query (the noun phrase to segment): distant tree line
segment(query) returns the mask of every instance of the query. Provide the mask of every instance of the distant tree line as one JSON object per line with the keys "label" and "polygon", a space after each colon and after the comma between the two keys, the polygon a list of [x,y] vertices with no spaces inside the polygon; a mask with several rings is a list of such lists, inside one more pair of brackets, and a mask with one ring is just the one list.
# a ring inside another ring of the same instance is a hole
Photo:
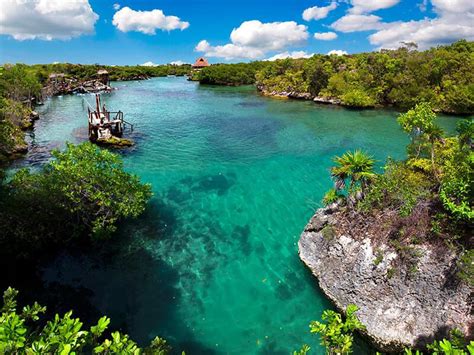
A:
{"label": "distant tree line", "polygon": [[419,52],[413,44],[404,46],[399,49],[339,56],[335,55],[316,55],[307,59],[286,59],[269,62],[254,62],[246,64],[237,64],[215,65],[205,68],[197,74],[201,83],[231,85],[256,84],[260,89],[270,93],[306,93],[313,97],[331,98],[340,100],[344,105],[355,107],[391,106],[407,109],[420,102],[428,102],[435,110],[449,113],[464,114],[474,113],[474,42],[461,40],[450,45],[438,47]]}

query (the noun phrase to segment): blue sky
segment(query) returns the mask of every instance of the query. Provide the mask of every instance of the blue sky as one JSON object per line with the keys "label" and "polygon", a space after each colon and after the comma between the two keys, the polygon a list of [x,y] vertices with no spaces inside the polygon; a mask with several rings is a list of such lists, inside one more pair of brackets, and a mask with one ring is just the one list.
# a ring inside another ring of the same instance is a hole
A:
{"label": "blue sky", "polygon": [[[197,0],[190,1],[168,0],[109,1],[105,0],[29,0],[25,3],[19,0],[0,0],[1,11],[0,18],[0,62],[48,63],[59,62],[117,64],[166,63],[176,61],[191,62],[201,55],[205,55],[212,62],[232,62],[290,56],[299,57],[336,50],[340,54],[398,47],[400,41],[416,41],[422,49],[438,44],[449,43],[461,38],[474,40],[474,0],[348,0],[344,1],[296,0],[245,0],[235,1]],[[316,40],[315,33],[323,34]]]}

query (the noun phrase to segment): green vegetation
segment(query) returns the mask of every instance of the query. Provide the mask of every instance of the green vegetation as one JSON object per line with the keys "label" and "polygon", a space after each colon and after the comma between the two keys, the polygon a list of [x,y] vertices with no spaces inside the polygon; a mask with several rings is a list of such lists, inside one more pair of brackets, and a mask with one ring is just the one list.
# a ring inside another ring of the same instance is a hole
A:
{"label": "green vegetation", "polygon": [[249,85],[255,83],[255,76],[258,70],[259,70],[267,64],[263,62],[252,62],[252,63],[224,64],[213,65],[202,69],[193,73],[193,80],[198,80],[203,84],[229,85],[233,86],[240,85]]}
{"label": "green vegetation", "polygon": [[393,106],[404,108],[409,108],[421,102],[428,102],[437,111],[463,114],[474,113],[474,43],[462,40],[447,46],[441,46],[424,51],[414,50],[415,46],[408,46],[393,50],[341,56],[316,55],[307,59],[285,59],[272,62],[256,62],[248,64],[235,64],[212,66],[203,70],[197,77],[204,83],[231,85],[256,84],[258,88],[268,93],[297,93],[341,100],[343,104],[354,107]]}
{"label": "green vegetation", "polygon": [[178,66],[174,65],[142,66],[111,66],[95,64],[91,65],[86,65],[66,63],[57,63],[55,64],[41,64],[29,66],[30,70],[34,73],[38,81],[42,84],[46,82],[50,74],[55,73],[59,73],[64,74],[68,77],[75,78],[79,80],[89,80],[97,78],[97,70],[104,69],[108,71],[110,80],[129,80],[142,79],[150,77],[160,77],[170,75],[183,76],[189,73],[191,66],[187,64]]}
{"label": "green vegetation", "polygon": [[[344,315],[332,310],[325,310],[322,315],[323,322],[315,321],[311,322],[310,327],[311,333],[319,333],[322,347],[324,346],[328,355],[345,355],[352,354],[354,335],[355,331],[365,330],[364,326],[358,319],[356,313],[358,310],[357,306],[353,304],[349,304]],[[462,333],[457,329],[453,329],[449,335],[449,339],[436,340],[430,344],[426,345],[427,352],[423,352],[407,348],[403,351],[405,355],[422,355],[425,353],[436,355],[466,355],[474,353],[474,341],[468,342]],[[310,347],[304,344],[300,351],[293,351],[293,355],[307,355],[310,351]]]}
{"label": "green vegetation", "polygon": [[165,355],[171,353],[171,348],[164,339],[156,337],[147,348],[142,349],[127,335],[117,331],[110,333],[110,338],[104,337],[111,320],[104,316],[98,320],[97,324],[92,326],[87,330],[83,329],[83,324],[79,318],[74,318],[71,310],[62,316],[56,314],[53,319],[46,321],[39,318],[46,312],[46,307],[41,306],[37,303],[23,307],[21,311],[17,310],[17,302],[16,298],[18,293],[15,289],[9,288],[3,293],[3,304],[0,317],[0,354],[59,354],[64,355],[81,353],[102,354],[138,354]]}
{"label": "green vegetation", "polygon": [[373,170],[374,160],[362,151],[348,152],[334,159],[335,165],[330,171],[337,190],[331,189],[322,201],[326,204],[338,201],[351,207],[350,220],[357,218],[368,229],[360,232],[371,234],[371,229],[379,240],[392,246],[399,255],[408,275],[414,275],[418,269],[417,265],[421,255],[416,245],[422,243],[434,243],[443,242],[458,254],[457,271],[458,277],[469,284],[474,283],[474,255],[470,231],[474,215],[474,153],[473,148],[474,132],[472,119],[461,120],[458,125],[456,136],[446,137],[441,129],[435,123],[436,115],[429,103],[422,102],[407,112],[399,116],[398,120],[403,130],[409,134],[411,141],[407,148],[408,158],[404,161],[388,160],[383,174],[375,174]]}
{"label": "green vegetation", "polygon": [[331,310],[325,310],[322,315],[323,322],[315,321],[311,322],[310,326],[311,332],[320,334],[321,340],[321,345],[326,346],[326,354],[350,354],[352,349],[353,341],[353,331],[364,329],[364,327],[357,317],[356,313],[358,309],[356,305],[351,304],[347,306],[344,322],[341,314]]}
{"label": "green vegetation", "polygon": [[0,208],[0,228],[2,232],[0,239],[0,250],[26,256],[35,251],[79,237],[90,235],[96,238],[108,236],[115,231],[117,222],[125,218],[137,216],[142,213],[151,194],[151,186],[142,184],[137,177],[124,171],[120,157],[106,150],[101,149],[87,142],[77,146],[69,144],[64,152],[53,151],[54,159],[37,172],[32,172],[26,169],[18,171],[1,189]]}
{"label": "green vegetation", "polygon": [[359,150],[355,150],[357,151],[344,153],[341,157],[335,157],[334,161],[336,165],[331,169],[331,175],[335,181],[336,190],[340,191],[346,188],[346,182],[348,179],[349,183],[347,188],[349,195],[354,194],[359,188],[362,193],[366,190],[369,182],[375,175],[373,171],[375,160],[366,153]]}
{"label": "green vegetation", "polygon": [[32,105],[36,97],[40,97],[41,86],[31,68],[25,65],[18,64],[14,66],[0,67],[0,161],[17,152],[23,151],[27,148],[22,130],[30,128],[32,124],[31,113],[32,115]]}

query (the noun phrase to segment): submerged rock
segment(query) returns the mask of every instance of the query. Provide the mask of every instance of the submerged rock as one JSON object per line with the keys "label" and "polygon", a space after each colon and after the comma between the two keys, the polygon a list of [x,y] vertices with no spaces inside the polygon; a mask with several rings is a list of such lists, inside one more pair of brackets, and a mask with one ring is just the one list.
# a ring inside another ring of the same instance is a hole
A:
{"label": "submerged rock", "polygon": [[117,147],[118,148],[125,147],[129,147],[134,145],[134,142],[130,139],[111,136],[110,138],[97,140],[97,144],[105,146]]}
{"label": "submerged rock", "polygon": [[327,208],[318,210],[306,227],[299,240],[299,256],[317,278],[320,288],[341,312],[350,303],[356,304],[360,309],[357,314],[360,320],[366,327],[366,334],[378,349],[385,351],[400,351],[405,347],[421,347],[432,341],[434,337],[444,336],[450,329],[458,328],[468,335],[474,323],[471,313],[472,305],[470,299],[473,290],[467,285],[458,281],[455,275],[456,254],[448,249],[436,254],[430,246],[422,245],[417,247],[421,255],[416,273],[410,273],[394,269],[398,256],[390,247],[382,244],[375,247],[369,238],[358,240],[346,235],[338,235],[332,226],[335,220],[332,209]]}

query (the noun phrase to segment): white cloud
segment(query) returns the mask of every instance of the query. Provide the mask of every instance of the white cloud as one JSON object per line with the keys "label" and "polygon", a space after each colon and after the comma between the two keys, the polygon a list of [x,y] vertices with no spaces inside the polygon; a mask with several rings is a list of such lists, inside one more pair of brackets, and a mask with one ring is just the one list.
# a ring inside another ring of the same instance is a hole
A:
{"label": "white cloud", "polygon": [[280,53],[273,56],[265,60],[270,61],[274,61],[280,59],[293,58],[291,59],[309,58],[313,56],[315,54],[310,54],[304,51],[296,51],[290,52],[287,51]]}
{"label": "white cloud", "polygon": [[261,58],[266,53],[262,50],[250,47],[246,47],[233,44],[228,44],[220,46],[211,46],[208,41],[202,39],[194,49],[199,52],[204,52],[206,56],[212,57],[223,58],[227,60],[236,59],[238,58],[253,59]]}
{"label": "white cloud", "polygon": [[182,65],[189,64],[189,63],[179,60],[175,61],[173,61],[168,64],[179,66]]}
{"label": "white cloud", "polygon": [[114,3],[113,5],[113,9],[116,11],[120,9],[121,5],[117,3]]}
{"label": "white cloud", "polygon": [[[371,44],[383,48],[392,49],[400,47],[401,42],[416,42],[421,50],[437,45],[451,43],[459,39],[474,40],[474,0],[430,0],[433,10],[438,16],[434,18],[425,18],[421,20],[399,21],[388,23],[383,21],[381,17],[371,14],[374,11],[395,6],[400,0],[351,0],[352,6],[345,15],[329,26],[338,31],[344,32],[367,31],[377,31],[368,37]],[[419,6],[422,12],[427,10],[428,0],[423,0]]]}
{"label": "white cloud", "polygon": [[166,16],[162,10],[156,9],[149,11],[136,11],[128,7],[124,7],[115,13],[113,17],[113,23],[121,32],[137,31],[145,34],[152,35],[156,34],[156,30],[162,30],[169,31],[178,29],[183,30],[189,27],[189,22],[181,21],[179,17],[173,16]]}
{"label": "white cloud", "polygon": [[303,12],[302,17],[305,21],[317,20],[321,19],[326,18],[331,11],[337,8],[337,4],[334,0],[330,5],[323,7],[313,6],[315,7],[308,8]]}
{"label": "white cloud", "polygon": [[141,66],[152,67],[158,66],[160,64],[157,64],[151,61],[148,61],[142,64],[141,65]]}
{"label": "white cloud", "polygon": [[316,33],[314,34],[314,38],[320,40],[328,41],[336,39],[338,36],[336,33],[332,32],[325,32],[321,33]]}
{"label": "white cloud", "polygon": [[421,50],[440,44],[450,43],[460,39],[474,40],[474,1],[468,0],[432,0],[434,11],[438,14],[438,18],[432,19],[426,18],[422,20],[402,22],[401,21],[384,24],[382,29],[369,36],[370,43],[379,47],[391,49],[400,47],[400,42],[416,42]]}
{"label": "white cloud", "polygon": [[432,4],[435,8],[438,13],[461,13],[472,12],[474,8],[474,2],[471,0],[431,0]]}
{"label": "white cloud", "polygon": [[19,40],[38,39],[47,40],[60,39],[65,40],[85,34],[90,34],[94,33],[94,26],[99,17],[93,10],[88,0],[76,0],[72,1],[56,0],[0,0],[0,34],[7,35],[11,35],[14,39]]}
{"label": "white cloud", "polygon": [[353,7],[349,11],[350,13],[355,14],[360,14],[373,12],[378,10],[383,9],[389,8],[394,6],[400,2],[400,0],[352,0],[351,3]]}
{"label": "white cloud", "polygon": [[232,42],[237,45],[244,46],[268,49],[269,50],[278,50],[290,46],[302,44],[308,37],[307,27],[303,25],[298,25],[295,21],[264,23],[257,20],[252,21],[245,21],[237,28],[233,30],[230,37]]}
{"label": "white cloud", "polygon": [[232,42],[224,45],[212,46],[207,40],[202,40],[194,49],[199,52],[204,52],[206,56],[230,59],[242,58],[247,59],[255,59],[263,57],[267,53],[271,51],[276,51],[303,44],[309,36],[306,25],[299,25],[293,21],[283,22],[263,23],[257,20],[243,22],[238,28],[234,28],[230,36]]}
{"label": "white cloud", "polygon": [[349,53],[343,50],[332,50],[327,53],[329,55],[335,55],[339,56],[346,55]]}
{"label": "white cloud", "polygon": [[351,32],[360,31],[375,30],[382,29],[383,25],[381,21],[382,19],[378,16],[370,14],[369,15],[351,14],[347,14],[336,21],[332,23],[330,27],[338,31],[343,32]]}

